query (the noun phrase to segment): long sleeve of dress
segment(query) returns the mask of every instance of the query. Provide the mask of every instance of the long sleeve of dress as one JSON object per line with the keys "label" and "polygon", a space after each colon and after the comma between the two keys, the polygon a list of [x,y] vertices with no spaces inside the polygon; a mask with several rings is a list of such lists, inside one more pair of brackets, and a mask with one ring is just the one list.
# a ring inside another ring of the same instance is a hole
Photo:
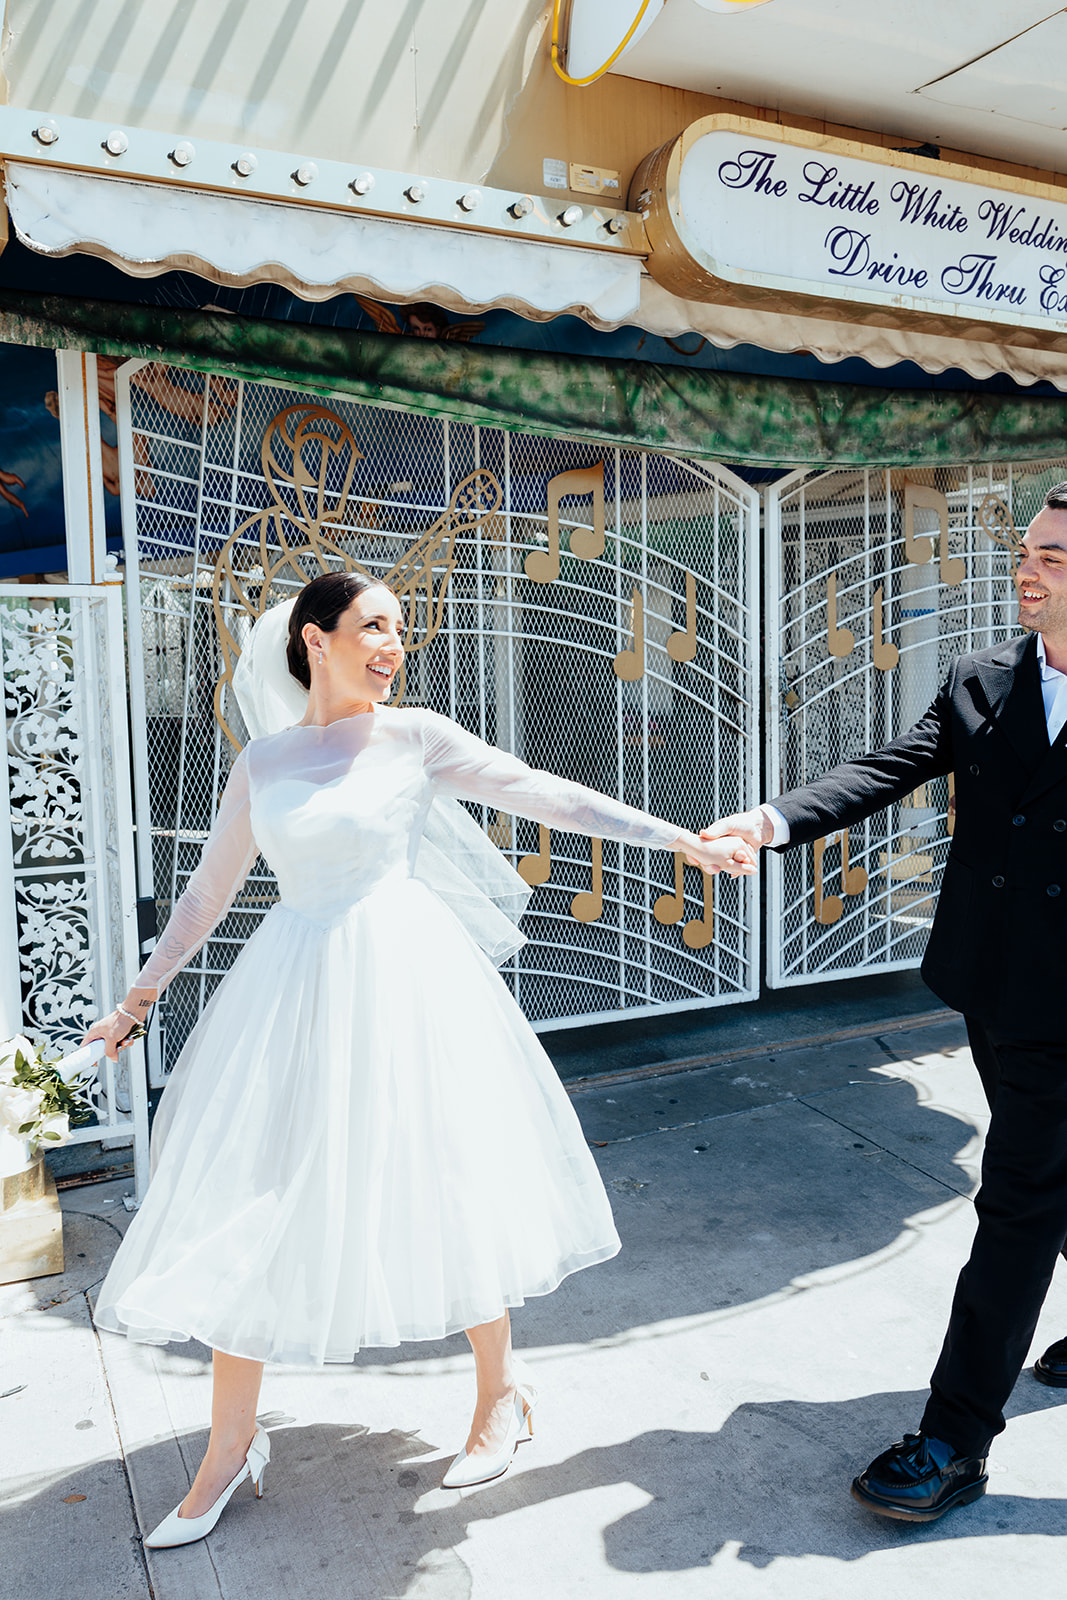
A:
{"label": "long sleeve of dress", "polygon": [[213,825],[205,843],[199,863],[174,908],[154,951],[135,980],[133,987],[162,989],[201,947],[229,909],[259,852],[251,831],[249,785],[246,759],[243,752],[234,763]]}
{"label": "long sleeve of dress", "polygon": [[443,716],[426,712],[424,726],[425,768],[443,793],[488,804],[562,830],[656,848],[671,849],[679,836],[680,827],[631,807],[590,788],[529,766],[519,759],[488,744]]}

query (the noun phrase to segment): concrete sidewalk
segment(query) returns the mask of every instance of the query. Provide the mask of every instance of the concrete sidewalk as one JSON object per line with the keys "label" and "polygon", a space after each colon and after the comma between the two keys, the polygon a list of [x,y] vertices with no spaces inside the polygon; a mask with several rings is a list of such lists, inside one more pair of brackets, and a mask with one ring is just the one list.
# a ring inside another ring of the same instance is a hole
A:
{"label": "concrete sidewalk", "polygon": [[[274,1449],[262,1503],[242,1488],[209,1540],[186,1550],[143,1553],[139,1537],[182,1497],[204,1446],[209,1408],[208,1354],[196,1345],[149,1351],[92,1331],[90,1301],[123,1226],[122,1183],[72,1191],[66,1196],[68,1274],[0,1291],[0,1391],[26,1384],[0,1403],[0,1596],[81,1600],[275,1600],[546,1600],[558,1597],[752,1600],[903,1600],[953,1592],[990,1600],[1022,1582],[1037,1600],[1061,1594],[1067,1506],[1067,1396],[1020,1377],[984,1499],[923,1530],[873,1518],[848,1498],[849,1477],[879,1449],[917,1423],[959,1266],[968,1252],[984,1104],[957,1020],[678,1074],[578,1089],[574,1100],[609,1186],[624,1252],[515,1314],[515,1336],[544,1391],[535,1436],[504,1480],[458,1495],[439,1488],[440,1474],[465,1437],[473,1386],[463,1340],[364,1353],[354,1368],[268,1371],[261,1402]],[[1058,1274],[1035,1346],[1067,1333],[1067,1272]]]}

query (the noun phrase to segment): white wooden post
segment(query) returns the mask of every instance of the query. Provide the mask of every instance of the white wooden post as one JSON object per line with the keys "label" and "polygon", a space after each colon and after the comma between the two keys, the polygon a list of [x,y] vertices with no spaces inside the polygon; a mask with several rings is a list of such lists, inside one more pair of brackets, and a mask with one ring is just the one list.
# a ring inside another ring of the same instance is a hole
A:
{"label": "white wooden post", "polygon": [[67,554],[68,578],[71,583],[99,584],[107,581],[105,518],[96,355],[83,352],[62,350],[56,351]]}

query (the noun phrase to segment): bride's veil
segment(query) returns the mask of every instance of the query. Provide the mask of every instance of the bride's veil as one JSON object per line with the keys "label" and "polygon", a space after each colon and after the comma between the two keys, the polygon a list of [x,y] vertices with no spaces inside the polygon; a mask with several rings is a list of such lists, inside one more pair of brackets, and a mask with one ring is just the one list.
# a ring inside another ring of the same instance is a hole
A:
{"label": "bride's veil", "polygon": [[[447,903],[491,960],[499,966],[527,942],[517,925],[533,892],[458,801],[438,795],[430,806],[416,862],[415,875]],[[254,739],[279,732],[302,720],[307,707],[308,694],[288,671],[286,650],[293,599],[270,608],[255,622],[233,674],[233,687],[250,737]]]}

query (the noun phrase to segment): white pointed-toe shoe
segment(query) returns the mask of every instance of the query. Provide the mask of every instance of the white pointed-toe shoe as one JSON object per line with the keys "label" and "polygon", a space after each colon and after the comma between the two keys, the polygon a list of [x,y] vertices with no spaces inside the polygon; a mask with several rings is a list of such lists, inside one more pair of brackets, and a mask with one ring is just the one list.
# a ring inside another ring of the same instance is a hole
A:
{"label": "white pointed-toe shoe", "polygon": [[510,1466],[518,1444],[533,1438],[532,1415],[537,1392],[527,1380],[524,1369],[518,1379],[514,1403],[505,1437],[499,1449],[491,1454],[468,1455],[465,1449],[455,1457],[442,1481],[442,1487],[453,1489],[464,1488],[491,1481],[504,1475]]}
{"label": "white pointed-toe shoe", "polygon": [[232,1495],[246,1477],[251,1477],[257,1499],[261,1498],[264,1472],[270,1457],[270,1443],[268,1434],[258,1425],[241,1468],[206,1513],[196,1518],[179,1516],[180,1506],[174,1509],[143,1541],[146,1547],[154,1549],[174,1547],[193,1543],[205,1537],[215,1527]]}

